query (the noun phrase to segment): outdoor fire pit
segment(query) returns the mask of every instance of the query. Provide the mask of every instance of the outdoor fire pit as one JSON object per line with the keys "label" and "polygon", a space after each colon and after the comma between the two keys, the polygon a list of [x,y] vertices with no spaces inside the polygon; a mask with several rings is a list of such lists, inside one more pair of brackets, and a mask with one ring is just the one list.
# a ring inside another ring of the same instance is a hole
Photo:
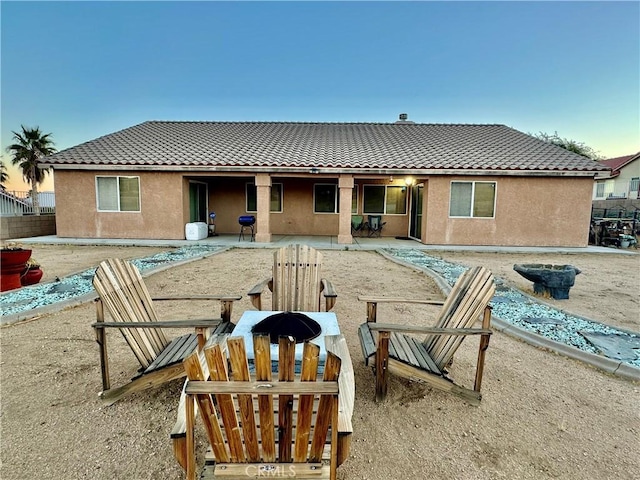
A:
{"label": "outdoor fire pit", "polygon": [[326,355],[325,336],[341,334],[336,315],[332,312],[305,312],[259,311],[248,310],[244,312],[233,331],[232,336],[240,336],[244,338],[250,369],[253,369],[254,352],[253,347],[253,333],[261,333],[270,335],[270,346],[272,362],[277,366],[278,354],[278,341],[280,335],[291,336],[296,339],[295,352],[296,364],[295,368],[298,373],[301,366],[304,342],[309,340],[320,347],[320,362],[319,371],[322,371]]}
{"label": "outdoor fire pit", "polygon": [[517,272],[522,276],[530,281],[534,282],[534,293],[541,295],[548,295],[555,299],[568,299],[570,287],[574,285],[576,275],[582,272],[579,269],[571,265],[531,264],[515,264],[513,268]]}
{"label": "outdoor fire pit", "polygon": [[271,315],[254,325],[251,330],[252,334],[269,335],[271,344],[279,345],[279,337],[284,336],[293,337],[296,344],[311,340],[317,337],[322,331],[320,324],[306,315],[298,312],[282,312]]}

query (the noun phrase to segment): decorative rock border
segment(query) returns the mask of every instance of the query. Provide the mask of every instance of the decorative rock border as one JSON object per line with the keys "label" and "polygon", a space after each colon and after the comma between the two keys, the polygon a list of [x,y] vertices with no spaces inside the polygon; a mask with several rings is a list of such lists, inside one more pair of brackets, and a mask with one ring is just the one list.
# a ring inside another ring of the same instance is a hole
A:
{"label": "decorative rock border", "polygon": [[[58,281],[45,283],[10,291],[0,295],[0,304],[2,308],[2,315],[0,319],[0,325],[6,325],[25,320],[32,319],[53,312],[92,301],[97,295],[92,285],[95,267],[76,274],[70,275]],[[174,249],[147,257],[132,260],[133,264],[139,269],[143,277],[177,266],[207,257],[228,250],[232,246],[206,246],[198,245]]]}
{"label": "decorative rock border", "polygon": [[[616,375],[636,381],[640,381],[640,357],[636,356],[636,360],[623,360],[609,357],[601,353],[581,335],[579,331],[588,331],[625,336],[640,349],[640,334],[610,326],[587,318],[565,312],[543,303],[531,296],[505,285],[501,279],[496,278],[497,290],[492,302],[493,312],[493,325],[496,330],[512,335],[530,344],[557,352],[565,356],[579,360]],[[425,273],[432,277],[443,293],[447,295],[456,279],[467,267],[432,257],[420,250],[408,249],[383,249],[376,251],[387,259]],[[522,316],[528,313],[533,314],[529,320],[537,320],[527,326]]]}

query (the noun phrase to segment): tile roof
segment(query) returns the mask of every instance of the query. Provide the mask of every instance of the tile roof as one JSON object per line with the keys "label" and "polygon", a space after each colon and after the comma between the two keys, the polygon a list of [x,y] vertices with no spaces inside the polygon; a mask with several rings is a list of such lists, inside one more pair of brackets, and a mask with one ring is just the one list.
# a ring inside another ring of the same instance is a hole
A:
{"label": "tile roof", "polygon": [[619,157],[603,160],[599,162],[603,165],[611,169],[613,175],[619,174],[619,170],[623,167],[630,163],[634,160],[640,158],[640,152],[635,154]]}
{"label": "tile roof", "polygon": [[503,125],[473,124],[313,123],[261,122],[198,122],[148,121],[59,152],[45,159],[44,163],[55,166],[72,165],[96,166],[107,165],[118,168],[149,166],[184,168],[230,167],[245,170],[252,168],[310,168],[360,169],[364,172],[378,170],[515,170],[589,172],[608,169],[598,163]]}

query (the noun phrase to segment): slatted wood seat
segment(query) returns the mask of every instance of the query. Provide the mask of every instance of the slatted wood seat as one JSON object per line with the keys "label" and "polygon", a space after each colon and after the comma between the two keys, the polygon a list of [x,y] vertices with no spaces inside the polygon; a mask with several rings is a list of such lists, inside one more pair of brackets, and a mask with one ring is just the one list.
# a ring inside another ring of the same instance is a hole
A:
{"label": "slatted wood seat", "polygon": [[293,339],[282,337],[280,341],[277,380],[272,378],[269,336],[254,336],[255,374],[250,375],[243,337],[228,337],[227,342],[227,355],[220,344],[204,348],[205,363],[196,351],[183,361],[189,382],[185,385],[187,436],[187,480],[196,479],[195,410],[196,406],[210,444],[201,478],[222,478],[239,479],[282,476],[289,478],[335,479],[337,464],[339,386],[338,381],[341,365],[339,357],[329,352],[325,362],[322,380],[318,382],[319,347],[307,342],[304,347],[302,369],[299,375],[294,374],[295,346]]}
{"label": "slatted wood seat", "polygon": [[[462,397],[472,404],[478,404],[481,399],[480,391],[484,366],[485,353],[489,345],[491,310],[489,304],[495,290],[493,275],[484,267],[476,267],[468,270],[460,276],[444,302],[428,300],[413,300],[394,298],[381,298],[359,297],[359,300],[367,302],[367,322],[359,326],[358,333],[365,362],[368,366],[370,358],[375,358],[376,386],[376,400],[382,400],[386,396],[388,371],[403,377],[424,381],[435,388],[451,392]],[[442,308],[434,327],[425,327],[384,323],[377,323],[377,311],[379,303],[407,303],[442,304]],[[446,369],[451,364],[453,356],[465,337],[471,335],[480,335],[480,340],[474,388],[472,390],[457,384],[450,378]],[[428,334],[422,342],[407,334]],[[482,317],[482,328],[471,328],[474,323]]]}
{"label": "slatted wood seat", "polygon": [[262,310],[262,295],[267,287],[272,293],[272,306],[270,310],[277,311],[321,311],[321,301],[323,296],[325,300],[325,311],[330,311],[336,303],[337,294],[331,282],[321,277],[322,254],[314,248],[303,245],[289,245],[274,252],[274,260],[272,277],[264,280],[251,289],[248,294],[255,308]]}
{"label": "slatted wood seat", "polygon": [[[94,275],[93,284],[99,296],[96,302],[97,320],[92,326],[96,332],[96,338],[99,345],[103,388],[101,396],[107,403],[113,403],[126,394],[155,386],[168,381],[185,376],[181,361],[193,351],[203,346],[211,331],[225,331],[230,321],[233,302],[242,296],[215,295],[164,296],[152,299],[137,268],[130,263],[119,259],[109,259],[101,262]],[[128,384],[112,389],[109,374],[106,328],[117,328],[122,334],[140,364],[139,371]],[[212,300],[219,301],[221,305],[220,318],[168,321],[160,320],[153,303],[161,300]],[[194,328],[195,333],[186,334],[170,340],[165,335],[163,328]],[[105,321],[105,307],[112,321]]]}

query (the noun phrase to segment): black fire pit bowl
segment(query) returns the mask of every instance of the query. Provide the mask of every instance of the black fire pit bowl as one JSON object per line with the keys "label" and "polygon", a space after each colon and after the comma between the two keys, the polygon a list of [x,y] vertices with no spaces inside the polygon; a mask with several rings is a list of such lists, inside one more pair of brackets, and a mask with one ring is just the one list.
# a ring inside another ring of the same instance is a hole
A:
{"label": "black fire pit bowl", "polygon": [[290,336],[294,338],[296,343],[301,343],[315,338],[320,335],[322,329],[319,323],[304,314],[297,312],[281,312],[267,317],[252,327],[252,334],[269,335],[271,344],[278,345],[280,336]]}

